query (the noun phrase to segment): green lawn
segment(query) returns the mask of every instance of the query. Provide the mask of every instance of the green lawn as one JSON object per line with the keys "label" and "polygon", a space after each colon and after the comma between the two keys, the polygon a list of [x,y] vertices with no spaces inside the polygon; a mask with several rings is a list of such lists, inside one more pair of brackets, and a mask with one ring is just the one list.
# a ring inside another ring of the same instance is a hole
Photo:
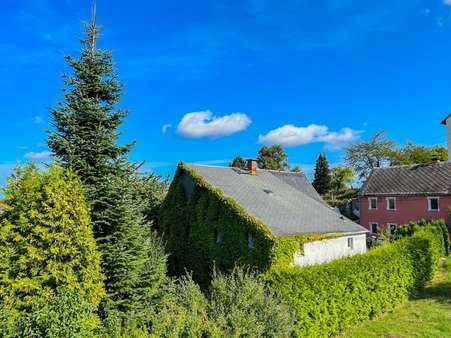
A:
{"label": "green lawn", "polygon": [[385,337],[389,338],[406,337],[451,337],[451,256],[443,261],[442,268],[432,283],[431,283],[419,294],[406,303],[398,307],[394,310],[374,320],[366,322],[359,326],[345,332],[341,337]]}

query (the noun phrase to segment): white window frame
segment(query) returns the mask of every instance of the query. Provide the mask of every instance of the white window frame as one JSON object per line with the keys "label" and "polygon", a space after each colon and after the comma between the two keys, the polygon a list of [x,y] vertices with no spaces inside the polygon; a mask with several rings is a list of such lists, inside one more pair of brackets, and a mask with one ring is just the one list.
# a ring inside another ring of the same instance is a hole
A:
{"label": "white window frame", "polygon": [[[387,211],[397,211],[397,201],[396,197],[387,197],[386,199],[386,203]],[[394,202],[394,209],[390,209],[390,201],[393,200]]]}
{"label": "white window frame", "polygon": [[[371,234],[376,234],[378,233],[379,223],[375,222],[370,222],[369,225],[370,230]],[[373,225],[377,226],[376,227],[376,232],[373,232]]]}
{"label": "white window frame", "polygon": [[[428,202],[428,211],[433,212],[440,212],[440,198],[438,197],[429,197],[427,198]],[[436,209],[432,209],[431,206],[431,200],[434,200],[432,199],[437,200],[437,204],[438,208]]]}
{"label": "white window frame", "polygon": [[252,232],[248,232],[247,237],[247,239],[248,249],[253,250],[254,248],[254,237]]}
{"label": "white window frame", "polygon": [[347,239],[347,243],[348,249],[351,249],[349,250],[354,251],[354,237],[348,237]]}
{"label": "white window frame", "polygon": [[[368,200],[368,210],[378,210],[378,197],[369,197]],[[373,201],[377,202],[375,204],[375,208],[372,208],[372,201]]]}
{"label": "white window frame", "polygon": [[391,229],[392,225],[393,226],[395,227],[395,231],[399,230],[398,229],[398,224],[396,223],[387,223],[387,225],[390,231],[390,234],[392,234]]}

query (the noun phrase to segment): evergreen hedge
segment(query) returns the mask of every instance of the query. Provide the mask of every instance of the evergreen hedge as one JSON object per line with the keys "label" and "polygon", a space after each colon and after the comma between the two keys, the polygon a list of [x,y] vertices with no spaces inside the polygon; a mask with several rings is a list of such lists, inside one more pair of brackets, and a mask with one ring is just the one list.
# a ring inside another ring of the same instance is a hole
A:
{"label": "evergreen hedge", "polygon": [[400,240],[395,243],[376,248],[363,255],[359,255],[339,260],[326,264],[303,268],[288,268],[281,266],[271,269],[266,275],[267,280],[275,291],[279,293],[292,308],[297,317],[296,334],[300,337],[326,337],[339,333],[344,329],[363,320],[376,316],[390,309],[407,299],[409,295],[420,289],[432,278],[438,267],[440,257],[445,251],[443,228],[433,224],[416,229],[412,236]]}

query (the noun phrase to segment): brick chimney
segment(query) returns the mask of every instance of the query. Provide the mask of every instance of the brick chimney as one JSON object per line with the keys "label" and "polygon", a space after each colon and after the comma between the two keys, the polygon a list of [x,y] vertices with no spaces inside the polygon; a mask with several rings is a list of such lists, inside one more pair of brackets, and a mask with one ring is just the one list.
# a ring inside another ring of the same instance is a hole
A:
{"label": "brick chimney", "polygon": [[247,159],[247,168],[249,171],[250,175],[255,176],[257,175],[257,160],[255,159]]}
{"label": "brick chimney", "polygon": [[451,114],[449,114],[442,122],[443,125],[447,126],[447,135],[448,153],[448,161],[451,162]]}

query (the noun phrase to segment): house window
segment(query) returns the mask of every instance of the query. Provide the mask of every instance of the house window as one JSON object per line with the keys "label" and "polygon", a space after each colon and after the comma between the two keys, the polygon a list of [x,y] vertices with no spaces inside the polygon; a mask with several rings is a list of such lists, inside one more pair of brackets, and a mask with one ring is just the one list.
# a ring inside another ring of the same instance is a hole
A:
{"label": "house window", "polygon": [[354,239],[353,237],[349,237],[347,240],[348,247],[350,250],[354,250]]}
{"label": "house window", "polygon": [[391,211],[395,211],[397,209],[396,206],[396,198],[394,197],[388,197],[387,200],[387,210]]}
{"label": "house window", "polygon": [[372,234],[377,234],[378,232],[378,223],[370,223],[370,230]]}
{"label": "house window", "polygon": [[440,211],[439,206],[439,198],[437,197],[428,197],[428,210],[431,211]]}
{"label": "house window", "polygon": [[222,233],[220,232],[216,229],[214,231],[214,237],[217,244],[221,244],[223,242]]}
{"label": "house window", "polygon": [[368,199],[369,203],[369,210],[377,210],[378,198],[376,197],[371,197]]}
{"label": "house window", "polygon": [[254,237],[252,233],[250,232],[248,232],[247,237],[247,241],[248,247],[249,249],[253,249],[254,247]]}
{"label": "house window", "polygon": [[396,223],[390,223],[389,222],[388,227],[390,231],[390,234],[393,235],[396,233],[398,226]]}

